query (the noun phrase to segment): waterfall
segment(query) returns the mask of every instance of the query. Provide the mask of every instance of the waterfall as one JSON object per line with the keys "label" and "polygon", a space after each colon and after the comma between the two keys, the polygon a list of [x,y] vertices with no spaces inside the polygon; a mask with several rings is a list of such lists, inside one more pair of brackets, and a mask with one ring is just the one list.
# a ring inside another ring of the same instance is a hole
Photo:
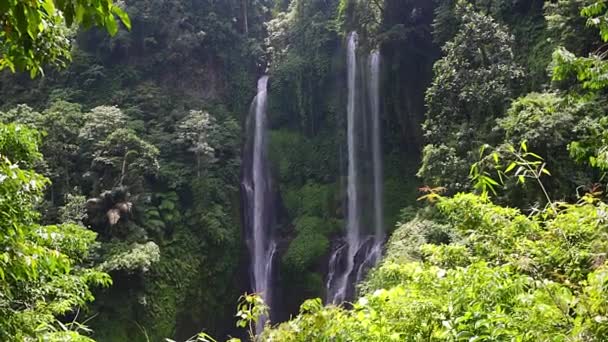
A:
{"label": "waterfall", "polygon": [[[245,200],[247,239],[251,263],[250,273],[252,282],[251,286],[253,291],[261,296],[269,307],[271,305],[272,295],[271,281],[272,275],[272,263],[276,248],[276,244],[273,239],[271,227],[272,223],[272,199],[267,157],[267,122],[266,113],[268,76],[262,76],[258,82],[258,92],[252,103],[249,117],[248,132],[249,141],[246,147],[243,165],[243,180],[242,185],[246,196]],[[261,317],[256,326],[256,333],[261,332],[268,317]]]}
{"label": "waterfall", "polygon": [[[357,47],[358,35],[354,32],[349,35],[347,49],[347,85],[348,89],[347,110],[347,151],[348,149],[346,239],[335,249],[330,258],[327,282],[327,301],[338,305],[354,296],[356,283],[362,280],[367,270],[374,266],[380,258],[385,237],[383,214],[383,178],[380,109],[380,54],[377,50],[370,54],[368,61],[369,68],[363,76],[358,76]],[[368,83],[366,87],[357,87],[363,80]],[[362,214],[361,209],[365,209],[366,213]],[[368,208],[372,209],[368,215]]]}
{"label": "waterfall", "polygon": [[380,113],[380,52],[377,50],[371,53],[369,60],[370,71],[369,86],[369,91],[370,105],[372,116],[372,149],[373,171],[373,192],[374,214],[375,238],[376,245],[382,244],[384,237],[383,186],[383,176],[382,153],[381,136]]}
{"label": "waterfall", "polygon": [[[355,265],[354,261],[360,242],[360,229],[358,191],[358,162],[356,150],[357,149],[358,137],[356,130],[356,111],[357,91],[356,87],[357,73],[357,56],[356,54],[358,35],[354,32],[349,35],[347,50],[347,72],[348,82],[347,125],[348,165],[347,188],[347,234],[346,245],[339,249],[332,255],[333,265],[330,261],[330,269],[334,269],[337,273],[337,264],[340,260],[339,256],[340,252],[343,248],[347,248],[345,268],[341,270],[339,276],[336,280],[335,285],[330,282],[328,285],[328,298],[331,303],[340,303],[346,299],[349,285],[348,279]],[[332,273],[331,278],[336,277]]]}
{"label": "waterfall", "polygon": [[[373,267],[380,259],[382,252],[382,248],[385,238],[384,216],[383,203],[383,166],[380,115],[380,68],[381,58],[379,50],[371,52],[369,59],[369,91],[370,105],[372,116],[372,150],[373,172],[373,198],[375,235],[374,236],[374,246],[370,254],[370,265],[364,265],[368,268]],[[361,273],[356,279],[361,280]]]}

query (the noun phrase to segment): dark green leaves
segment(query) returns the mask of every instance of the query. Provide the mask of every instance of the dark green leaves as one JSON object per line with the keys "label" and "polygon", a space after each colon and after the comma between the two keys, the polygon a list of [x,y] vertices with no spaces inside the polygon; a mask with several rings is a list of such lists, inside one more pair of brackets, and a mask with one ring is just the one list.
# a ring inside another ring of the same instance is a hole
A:
{"label": "dark green leaves", "polygon": [[68,28],[75,24],[80,25],[86,28],[95,25],[106,29],[110,35],[115,35],[118,31],[118,19],[127,29],[131,29],[131,23],[127,14],[111,0],[89,0],[83,1],[43,0],[29,1],[5,0],[0,2],[0,18],[3,24],[0,30],[0,70],[7,68],[13,71],[28,71],[32,77],[42,73],[43,66],[47,64],[63,67],[70,58],[70,41],[71,37]]}

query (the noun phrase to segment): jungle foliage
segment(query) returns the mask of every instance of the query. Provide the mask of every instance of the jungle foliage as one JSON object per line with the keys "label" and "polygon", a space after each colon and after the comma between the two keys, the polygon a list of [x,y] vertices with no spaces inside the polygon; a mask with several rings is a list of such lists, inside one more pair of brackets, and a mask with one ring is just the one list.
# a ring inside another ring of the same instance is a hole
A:
{"label": "jungle foliage", "polygon": [[[54,341],[65,340],[86,341],[88,329],[76,321],[80,310],[93,300],[92,287],[109,286],[112,282],[109,275],[90,265],[90,252],[95,243],[96,234],[81,225],[66,222],[56,225],[43,225],[39,223],[40,215],[36,209],[50,180],[34,171],[33,166],[40,161],[42,156],[38,149],[40,134],[36,131],[17,124],[0,124],[0,210],[2,217],[0,240],[2,251],[0,258],[0,286],[2,297],[0,304],[0,337],[4,340],[47,340]],[[59,317],[74,317],[63,324]]]}
{"label": "jungle foliage", "polygon": [[[296,318],[266,330],[258,339],[266,341],[325,341],[514,340],[527,341],[550,340],[601,341],[606,339],[606,260],[603,252],[606,243],[604,177],[606,169],[604,55],[606,4],[602,1],[563,1],[545,4],[540,20],[534,2],[488,1],[439,1],[433,26],[436,41],[442,45],[443,56],[435,63],[433,80],[426,92],[427,114],[423,126],[426,143],[419,175],[426,184],[421,200],[429,201],[412,219],[411,210],[404,211],[403,220],[388,242],[384,259],[359,288],[359,297],[354,303],[344,306],[323,306],[321,299],[305,301]],[[524,14],[532,27],[540,27],[543,32],[523,37],[525,18],[515,18],[515,13]],[[524,55],[532,51],[544,54],[533,61]],[[592,28],[600,29],[600,39],[589,32]],[[548,72],[548,77],[539,76],[542,65]]]}
{"label": "jungle foliage", "polygon": [[[269,2],[232,1],[189,3],[177,1],[78,2],[62,1],[8,2],[9,9],[0,5],[0,54],[3,67],[45,76],[32,80],[5,72],[0,75],[0,121],[7,124],[17,122],[21,130],[40,131],[40,158],[26,166],[49,178],[44,195],[40,189],[35,207],[42,224],[58,225],[64,222],[86,227],[82,249],[89,251],[86,266],[113,277],[113,286],[95,292],[96,302],[77,314],[76,309],[93,297],[81,284],[82,294],[55,311],[45,310],[39,333],[72,326],[85,321],[89,327],[80,333],[102,341],[131,341],[160,340],[166,337],[186,338],[203,327],[220,335],[232,330],[232,305],[246,288],[237,285],[246,282],[235,275],[242,261],[239,191],[241,133],[240,120],[252,98],[258,65],[263,62],[263,23],[269,15]],[[76,24],[84,27],[97,26],[84,31],[76,31]],[[26,303],[10,310],[22,310]]]}
{"label": "jungle foliage", "polygon": [[[404,0],[333,0],[73,1],[5,1],[0,6],[0,69],[10,69],[0,74],[0,284],[0,340],[151,341],[174,338],[201,341],[232,334],[259,341],[547,340],[604,341],[608,335],[605,172],[608,168],[607,72],[608,4],[603,0]],[[323,297],[328,256],[344,232],[344,107],[345,69],[344,42],[351,30],[360,33],[360,56],[379,49],[382,56],[384,183],[386,222],[400,221],[387,244],[384,258],[359,287],[356,301],[340,306],[323,306]],[[258,75],[269,73],[269,154],[277,212],[279,296],[272,321],[262,335],[254,336],[255,321],[270,310],[255,293],[238,297],[248,289],[239,193],[244,126]],[[10,70],[45,76],[31,80]]]}
{"label": "jungle foliage", "polygon": [[606,268],[602,250],[607,242],[603,215],[606,204],[589,196],[576,204],[563,204],[556,215],[524,215],[518,210],[493,205],[487,198],[469,194],[460,194],[450,198],[441,198],[433,208],[400,227],[389,242],[386,258],[361,288],[362,295],[349,310],[334,306],[323,308],[319,299],[305,302],[298,317],[264,333],[259,340],[304,341],[312,340],[359,341],[417,341],[421,340],[448,341],[464,339],[491,340],[501,339],[529,341],[559,339],[579,341],[600,341],[605,339],[606,295]]}

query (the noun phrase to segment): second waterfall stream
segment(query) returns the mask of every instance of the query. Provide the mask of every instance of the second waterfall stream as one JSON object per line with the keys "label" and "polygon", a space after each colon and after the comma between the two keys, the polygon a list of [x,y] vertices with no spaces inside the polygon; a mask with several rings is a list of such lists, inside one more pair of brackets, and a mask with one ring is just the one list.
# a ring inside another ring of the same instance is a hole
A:
{"label": "second waterfall stream", "polygon": [[355,286],[364,276],[366,271],[375,265],[379,259],[385,237],[383,214],[383,189],[380,102],[380,52],[374,51],[366,58],[367,63],[361,63],[358,58],[358,35],[354,32],[348,36],[347,51],[347,84],[348,90],[347,109],[347,146],[348,154],[346,208],[346,238],[334,250],[329,261],[329,269],[326,286],[327,294],[327,302],[337,304],[352,299],[355,293]]}

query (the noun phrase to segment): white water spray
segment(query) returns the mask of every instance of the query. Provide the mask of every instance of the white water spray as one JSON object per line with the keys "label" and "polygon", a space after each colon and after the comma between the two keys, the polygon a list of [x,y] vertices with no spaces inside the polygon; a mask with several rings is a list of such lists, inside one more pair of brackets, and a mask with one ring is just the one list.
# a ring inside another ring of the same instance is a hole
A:
{"label": "white water spray", "polygon": [[347,255],[346,266],[337,280],[335,287],[330,288],[329,298],[332,303],[339,303],[345,300],[349,284],[348,279],[354,267],[354,259],[359,247],[360,239],[360,229],[358,191],[358,166],[357,151],[356,112],[357,88],[356,90],[357,68],[357,56],[356,54],[358,35],[354,32],[349,35],[347,50],[348,103],[347,104],[347,128],[348,162],[347,197],[347,237],[346,241]]}
{"label": "white water spray", "polygon": [[[353,296],[356,283],[361,281],[367,271],[379,261],[385,237],[383,213],[383,176],[380,109],[380,54],[377,50],[370,54],[365,77],[357,78],[357,34],[353,32],[348,38],[347,55],[347,77],[348,81],[347,124],[348,167],[347,184],[347,232],[345,242],[334,251],[330,258],[327,285],[327,301],[338,305]],[[367,87],[356,87],[361,80],[368,81]],[[369,215],[362,214],[361,209],[372,208]],[[370,188],[372,196],[366,196],[366,187]],[[365,109],[369,109],[369,116],[365,116]],[[360,103],[370,105],[356,106]]]}
{"label": "white water spray", "polygon": [[380,113],[380,53],[376,49],[370,56],[369,61],[370,67],[369,90],[369,96],[371,105],[372,119],[372,147],[374,198],[374,214],[375,236],[377,243],[384,240],[383,197],[383,172],[382,155],[381,136]]}
{"label": "white water spray", "polygon": [[[253,136],[249,150],[251,155],[246,157],[249,163],[245,162],[246,168],[244,173],[243,188],[246,193],[247,205],[248,246],[250,250],[252,290],[263,298],[266,304],[270,307],[272,296],[272,267],[273,259],[276,249],[276,244],[272,237],[271,222],[272,213],[270,208],[272,200],[267,158],[267,117],[266,119],[268,77],[264,76],[258,80],[258,91],[251,108],[250,115],[252,115],[249,128]],[[261,332],[268,317],[261,317],[256,324],[256,333]]]}

